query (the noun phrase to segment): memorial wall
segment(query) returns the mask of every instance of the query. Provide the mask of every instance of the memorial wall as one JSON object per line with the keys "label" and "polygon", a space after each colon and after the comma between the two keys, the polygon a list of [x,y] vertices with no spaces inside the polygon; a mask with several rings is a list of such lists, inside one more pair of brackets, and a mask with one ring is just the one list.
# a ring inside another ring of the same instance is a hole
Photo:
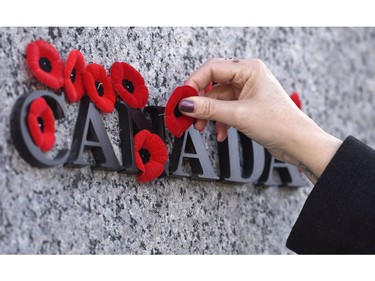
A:
{"label": "memorial wall", "polygon": [[297,168],[275,160],[258,144],[231,129],[226,143],[217,143],[212,122],[202,133],[188,126],[176,135],[171,125],[179,127],[184,120],[167,105],[171,96],[198,67],[210,58],[258,58],[263,60],[289,94],[298,93],[302,104],[301,109],[328,132],[341,139],[351,134],[375,148],[375,114],[373,109],[375,86],[375,28],[196,27],[0,27],[0,240],[0,254],[293,254],[284,246],[289,233],[311,189],[312,185]]}

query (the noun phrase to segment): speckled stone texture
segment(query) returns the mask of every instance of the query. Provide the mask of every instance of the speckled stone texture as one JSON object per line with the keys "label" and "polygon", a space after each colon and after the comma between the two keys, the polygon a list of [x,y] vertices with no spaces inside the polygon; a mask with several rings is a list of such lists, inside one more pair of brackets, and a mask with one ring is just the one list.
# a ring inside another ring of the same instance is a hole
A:
{"label": "speckled stone texture", "polygon": [[[139,70],[145,78],[150,94],[148,105],[164,106],[171,92],[208,58],[217,57],[259,58],[264,60],[288,93],[299,91],[304,104],[304,111],[326,130],[341,139],[350,134],[375,147],[375,114],[374,108],[375,76],[375,28],[205,28],[201,27],[129,28],[0,28],[0,253],[5,254],[258,254],[291,254],[285,245],[289,232],[312,187],[308,183],[302,188],[255,187],[250,184],[239,185],[171,178],[158,179],[147,184],[138,184],[134,176],[96,170],[60,167],[45,169],[34,168],[22,159],[12,143],[10,132],[10,115],[14,104],[23,93],[46,88],[35,79],[26,65],[25,52],[27,44],[36,39],[43,39],[53,44],[64,59],[72,49],[79,48],[88,62],[100,63],[108,69],[114,61],[126,61]],[[78,105],[68,105],[68,117],[57,123],[58,131],[57,147],[70,147]],[[104,122],[117,156],[121,159],[118,132],[118,115],[103,115]],[[214,136],[208,134],[207,147],[215,146]],[[216,158],[213,151],[209,157]]]}

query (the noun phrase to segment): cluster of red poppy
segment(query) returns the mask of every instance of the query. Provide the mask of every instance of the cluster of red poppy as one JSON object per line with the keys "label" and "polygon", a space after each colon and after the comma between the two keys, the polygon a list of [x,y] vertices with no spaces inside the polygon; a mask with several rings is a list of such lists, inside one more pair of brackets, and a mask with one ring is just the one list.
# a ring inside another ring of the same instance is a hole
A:
{"label": "cluster of red poppy", "polygon": [[[70,103],[79,102],[86,93],[90,100],[100,110],[105,113],[113,112],[117,93],[120,98],[131,107],[141,109],[145,107],[148,99],[148,91],[143,77],[135,68],[124,62],[115,62],[111,67],[109,76],[104,66],[94,63],[86,64],[84,57],[79,50],[74,50],[69,53],[65,65],[56,48],[44,40],[36,40],[28,45],[26,55],[28,64],[36,78],[47,86],[55,90],[62,89]],[[137,180],[144,183],[160,176],[164,170],[164,166],[168,159],[168,152],[164,142],[159,136],[146,130],[142,130],[134,136],[135,161],[140,173]],[[55,121],[53,113],[44,98],[38,98],[31,103],[28,114],[27,121],[30,134],[35,143],[43,152],[48,152],[55,144]],[[183,115],[178,109],[178,104],[182,99],[198,95],[197,91],[192,87],[185,85],[176,88],[170,97],[165,108],[165,120],[166,126],[172,135],[180,138],[196,119]],[[301,110],[301,102],[297,92],[290,96]],[[208,92],[212,86],[211,82],[203,92]]]}
{"label": "cluster of red poppy", "polygon": [[[79,102],[85,93],[98,109],[105,113],[113,113],[117,93],[123,101],[133,108],[144,108],[148,99],[148,91],[143,77],[135,68],[124,62],[115,62],[111,67],[109,76],[104,66],[94,63],[86,64],[84,57],[79,50],[74,50],[69,53],[65,65],[56,48],[46,41],[36,40],[28,44],[26,54],[27,62],[32,72],[38,80],[47,86],[55,90],[62,89],[70,103]],[[134,135],[134,147],[136,164],[140,172],[137,181],[146,182],[156,178],[164,172],[164,166],[168,159],[168,152],[163,140],[156,134],[144,130]],[[37,146],[44,152],[50,151],[55,142],[55,121],[53,113],[44,98],[38,98],[31,103],[28,114],[27,122],[31,137]]]}

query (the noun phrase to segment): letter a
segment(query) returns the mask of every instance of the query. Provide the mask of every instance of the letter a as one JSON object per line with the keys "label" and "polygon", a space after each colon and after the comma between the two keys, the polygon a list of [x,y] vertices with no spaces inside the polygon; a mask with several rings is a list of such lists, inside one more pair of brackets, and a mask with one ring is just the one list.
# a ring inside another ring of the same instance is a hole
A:
{"label": "letter a", "polygon": [[95,160],[96,164],[93,168],[97,169],[112,170],[117,171],[122,169],[116,156],[104,126],[103,121],[97,108],[90,101],[86,96],[81,101],[81,102],[72,142],[71,153],[66,164],[73,166],[86,166],[90,164],[84,160],[84,150],[90,150]]}

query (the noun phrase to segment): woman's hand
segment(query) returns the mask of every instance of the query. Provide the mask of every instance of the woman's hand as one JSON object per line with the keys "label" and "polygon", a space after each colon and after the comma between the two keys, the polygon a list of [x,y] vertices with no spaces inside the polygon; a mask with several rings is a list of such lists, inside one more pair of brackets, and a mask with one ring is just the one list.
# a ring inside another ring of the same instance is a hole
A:
{"label": "woman's hand", "polygon": [[[191,75],[185,84],[193,87],[200,93],[201,97],[191,97],[180,102],[179,109],[184,114],[198,119],[194,125],[196,129],[203,130],[208,120],[217,121],[215,125],[218,141],[223,141],[227,136],[228,126],[232,126],[263,146],[277,159],[295,165],[300,166],[314,183],[324,170],[342,142],[324,131],[298,108],[283,89],[280,84],[263,62],[257,59],[243,60],[234,59],[230,60],[220,59],[212,59],[207,62]],[[217,83],[210,91],[203,96],[203,91],[211,81]]]}

